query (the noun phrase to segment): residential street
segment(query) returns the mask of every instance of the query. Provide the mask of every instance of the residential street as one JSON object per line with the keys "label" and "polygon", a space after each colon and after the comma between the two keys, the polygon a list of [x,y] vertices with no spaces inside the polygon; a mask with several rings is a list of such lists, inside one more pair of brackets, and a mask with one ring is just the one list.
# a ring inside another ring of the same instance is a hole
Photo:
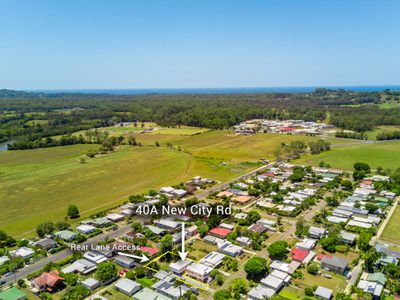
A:
{"label": "residential street", "polygon": [[[39,270],[51,262],[54,262],[62,260],[66,258],[73,253],[69,248],[53,255],[50,255],[34,263],[16,271],[11,275],[7,277],[0,278],[8,283],[9,283],[25,277],[30,274]],[[107,237],[111,238],[115,238],[130,231],[130,225],[122,225],[117,230],[108,232],[107,233],[103,233],[85,241],[82,245],[86,245],[95,244],[101,240],[105,239]]]}

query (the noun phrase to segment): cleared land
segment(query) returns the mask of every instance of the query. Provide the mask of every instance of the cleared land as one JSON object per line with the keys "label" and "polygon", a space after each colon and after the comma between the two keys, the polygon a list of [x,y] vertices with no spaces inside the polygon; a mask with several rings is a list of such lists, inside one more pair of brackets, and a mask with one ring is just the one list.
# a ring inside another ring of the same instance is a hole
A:
{"label": "cleared land", "polygon": [[379,142],[372,144],[367,144],[353,145],[348,147],[336,148],[326,152],[316,155],[307,155],[295,161],[295,163],[306,164],[317,166],[322,161],[329,164],[334,168],[346,170],[352,170],[354,162],[361,161],[370,164],[371,168],[375,169],[380,166],[384,168],[388,168],[394,170],[400,167],[400,142]]}
{"label": "cleared land", "polygon": [[197,175],[206,176],[220,180],[226,180],[237,176],[254,166],[246,164],[229,165],[225,166],[212,159],[191,158],[189,154],[165,147],[141,147],[121,146],[115,153],[101,156],[92,159],[86,158],[86,164],[80,164],[79,159],[85,155],[89,149],[97,148],[97,145],[75,145],[65,147],[5,152],[0,154],[0,206],[2,210],[0,217],[0,227],[11,234],[21,234],[33,228],[41,222],[48,220],[60,220],[64,217],[69,204],[77,204],[84,216],[117,204],[131,194],[145,192],[152,188],[158,188],[164,185],[173,185]]}
{"label": "cleared land", "polygon": [[[283,142],[288,143],[294,140],[303,140],[307,142],[318,138],[301,136],[270,134],[259,134],[252,136],[235,136],[226,131],[209,131],[204,133],[192,135],[174,134],[133,134],[144,147],[120,146],[114,154],[100,156],[93,159],[86,158],[86,164],[80,164],[79,159],[85,155],[89,149],[97,149],[98,145],[78,145],[63,147],[18,151],[11,151],[0,153],[0,206],[3,212],[0,216],[0,228],[12,234],[22,234],[32,229],[38,224],[47,220],[60,220],[65,216],[67,205],[77,204],[83,216],[89,215],[120,203],[131,194],[145,192],[150,189],[179,183],[198,175],[224,181],[234,178],[258,166],[257,162],[262,158],[272,159],[276,146]],[[332,144],[341,144],[349,141],[331,138]],[[159,142],[162,147],[154,147],[155,141]],[[167,143],[171,143],[173,148],[166,147]],[[187,130],[184,128],[176,128],[176,130]],[[182,151],[178,151],[179,146]]]}
{"label": "cleared land", "polygon": [[400,221],[399,223],[400,215],[400,207],[398,206],[397,205],[396,209],[390,219],[381,236],[381,239],[390,243],[400,245]]}

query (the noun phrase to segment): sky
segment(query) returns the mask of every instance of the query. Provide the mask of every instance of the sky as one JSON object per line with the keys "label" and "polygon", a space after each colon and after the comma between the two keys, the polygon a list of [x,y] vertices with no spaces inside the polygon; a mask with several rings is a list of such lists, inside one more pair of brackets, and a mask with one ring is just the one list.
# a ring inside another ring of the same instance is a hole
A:
{"label": "sky", "polygon": [[99,0],[69,1],[37,0],[0,0],[0,88],[19,89],[103,89],[257,87],[376,85],[400,85],[400,20],[398,16],[400,1],[342,0],[329,1],[313,0],[181,0],[127,0],[105,1]]}

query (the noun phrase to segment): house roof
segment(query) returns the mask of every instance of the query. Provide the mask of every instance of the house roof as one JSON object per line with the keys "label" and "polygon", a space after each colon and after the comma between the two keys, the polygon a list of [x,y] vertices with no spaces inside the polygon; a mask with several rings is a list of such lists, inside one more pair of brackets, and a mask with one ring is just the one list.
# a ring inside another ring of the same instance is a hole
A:
{"label": "house roof", "polygon": [[378,283],[384,286],[387,280],[385,275],[384,274],[380,272],[376,272],[369,275],[367,279],[369,281]]}
{"label": "house roof", "polygon": [[38,277],[34,279],[34,280],[39,287],[52,287],[56,286],[59,282],[64,280],[65,279],[59,276],[59,272],[55,270],[54,270],[50,272],[45,272],[43,273]]}
{"label": "house roof", "polygon": [[291,249],[292,258],[295,260],[299,261],[303,261],[308,255],[310,252],[307,250],[296,248],[295,249]]}
{"label": "house roof", "polygon": [[141,246],[143,247],[140,247],[140,251],[145,252],[151,255],[151,256],[155,255],[158,251],[158,249],[145,246]]}
{"label": "house roof", "polygon": [[141,286],[140,284],[134,281],[127,278],[123,278],[119,280],[118,281],[115,285],[117,288],[128,293],[132,293],[133,291]]}
{"label": "house roof", "polygon": [[332,266],[336,266],[342,268],[346,268],[348,264],[348,262],[346,259],[337,257],[338,256],[326,257],[326,256],[322,258],[321,262]]}
{"label": "house roof", "polygon": [[12,287],[8,289],[3,291],[4,292],[0,292],[0,299],[3,300],[18,300],[22,298],[26,299],[26,294],[20,290],[14,287]]}
{"label": "house roof", "polygon": [[225,237],[231,233],[232,231],[228,229],[220,227],[217,227],[212,229],[208,232],[211,234],[212,234]]}
{"label": "house roof", "polygon": [[332,296],[332,290],[322,286],[318,286],[314,293],[316,296],[321,297],[325,299],[330,299]]}

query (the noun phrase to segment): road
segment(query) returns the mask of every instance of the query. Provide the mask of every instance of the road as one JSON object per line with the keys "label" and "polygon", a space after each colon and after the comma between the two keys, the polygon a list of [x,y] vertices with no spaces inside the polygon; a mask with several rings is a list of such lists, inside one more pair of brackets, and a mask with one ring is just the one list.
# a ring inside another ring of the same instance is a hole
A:
{"label": "road", "polygon": [[269,163],[268,165],[264,165],[245,174],[239,176],[226,182],[219,184],[216,185],[207,190],[196,195],[195,196],[199,199],[205,199],[211,193],[228,188],[230,184],[235,182],[239,180],[254,176],[256,173],[264,170],[271,167],[271,166],[275,164],[276,163]]}
{"label": "road", "polygon": [[[16,271],[11,275],[7,277],[0,278],[7,283],[13,282],[26,277],[30,274],[34,272],[38,271],[51,262],[55,262],[60,261],[66,258],[72,254],[72,251],[68,248],[60,252],[46,257],[34,263]],[[82,245],[96,244],[100,241],[108,237],[109,239],[115,238],[126,233],[130,231],[131,229],[130,225],[122,225],[117,230],[103,233],[85,241]]]}
{"label": "road", "polygon": [[[37,271],[38,271],[51,262],[55,262],[60,261],[66,258],[72,254],[72,252],[70,249],[66,249],[58,253],[50,255],[27,266],[21,269],[17,270],[11,275],[6,277],[4,275],[1,279],[5,281],[7,284],[18,280],[24,278],[28,275]],[[198,198],[203,199],[207,197],[211,193],[215,191],[229,187],[229,184],[238,180],[252,176],[258,172],[263,170],[269,167],[272,163],[271,164],[262,166],[258,168],[224,183],[212,187],[212,188],[197,195]],[[81,244],[86,245],[95,244],[107,237],[110,238],[115,238],[126,233],[130,231],[130,225],[123,225],[116,230],[101,234],[90,239]]]}

